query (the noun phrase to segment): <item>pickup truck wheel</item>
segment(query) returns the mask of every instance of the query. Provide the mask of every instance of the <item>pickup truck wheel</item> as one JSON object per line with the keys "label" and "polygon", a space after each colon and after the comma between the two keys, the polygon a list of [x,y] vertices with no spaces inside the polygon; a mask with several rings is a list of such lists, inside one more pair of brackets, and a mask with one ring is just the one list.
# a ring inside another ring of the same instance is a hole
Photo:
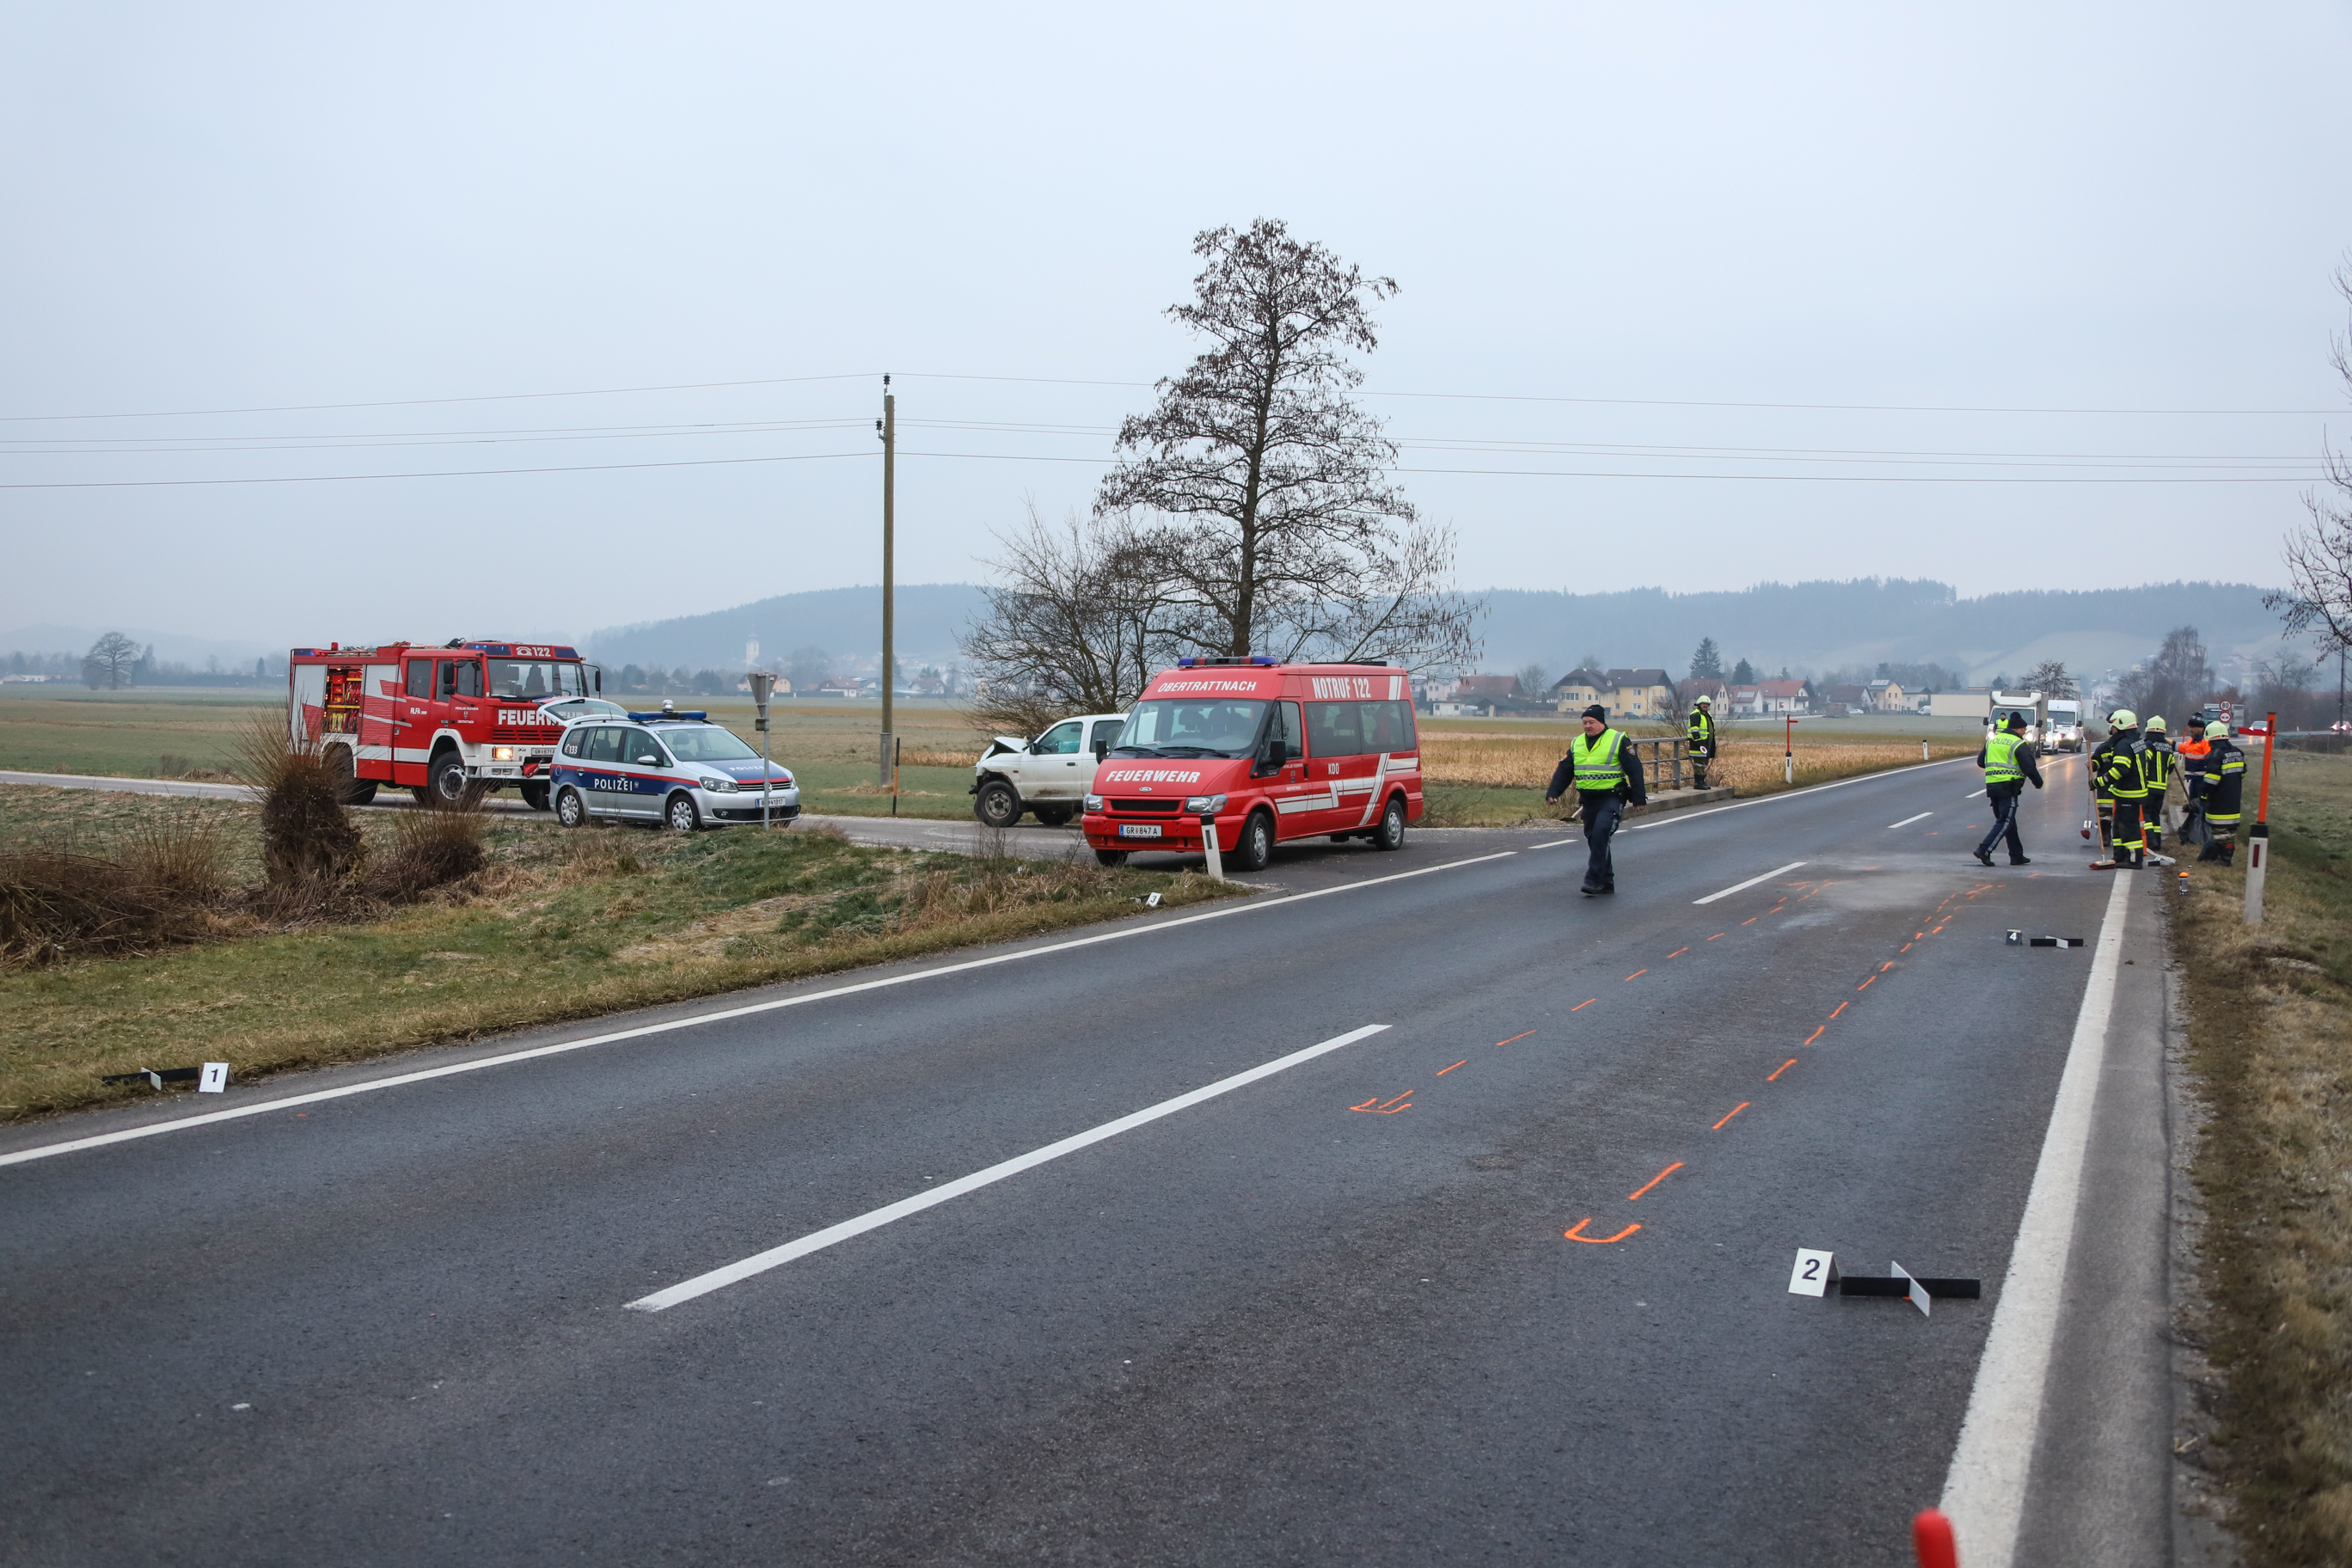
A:
{"label": "pickup truck wheel", "polygon": [[993,779],[982,785],[975,800],[975,816],[983,825],[996,828],[1009,828],[1018,822],[1024,808],[1018,793],[1009,782],[1002,779]]}
{"label": "pickup truck wheel", "polygon": [[1107,868],[1116,868],[1125,865],[1129,858],[1129,852],[1120,850],[1106,849],[1097,849],[1093,852],[1098,865]]}
{"label": "pickup truck wheel", "polygon": [[1263,870],[1270,862],[1275,836],[1272,814],[1260,810],[1251,814],[1241,830],[1229,859],[1232,868],[1248,874]]}
{"label": "pickup truck wheel", "polygon": [[1040,824],[1049,827],[1059,827],[1066,825],[1074,816],[1073,807],[1040,805],[1031,809]]}
{"label": "pickup truck wheel", "polygon": [[589,816],[580,793],[566,785],[557,795],[554,805],[556,817],[560,824],[569,828],[583,827],[589,824]]}
{"label": "pickup truck wheel", "polygon": [[1378,828],[1372,836],[1372,841],[1377,850],[1391,851],[1401,849],[1404,843],[1406,826],[1406,806],[1402,795],[1391,795],[1384,808]]}

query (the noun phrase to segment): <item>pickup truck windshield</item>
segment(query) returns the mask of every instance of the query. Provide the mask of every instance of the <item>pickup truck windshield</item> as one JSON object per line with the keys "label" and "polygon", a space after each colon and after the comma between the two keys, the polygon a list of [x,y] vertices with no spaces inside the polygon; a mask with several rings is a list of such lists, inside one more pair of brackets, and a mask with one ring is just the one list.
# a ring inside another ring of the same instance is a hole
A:
{"label": "pickup truck windshield", "polygon": [[662,737],[677,758],[682,762],[717,762],[738,761],[754,758],[758,753],[730,731],[717,727],[664,729]]}
{"label": "pickup truck windshield", "polygon": [[1262,700],[1222,699],[1151,700],[1135,705],[1112,754],[1125,756],[1244,756],[1254,748],[1268,703]]}

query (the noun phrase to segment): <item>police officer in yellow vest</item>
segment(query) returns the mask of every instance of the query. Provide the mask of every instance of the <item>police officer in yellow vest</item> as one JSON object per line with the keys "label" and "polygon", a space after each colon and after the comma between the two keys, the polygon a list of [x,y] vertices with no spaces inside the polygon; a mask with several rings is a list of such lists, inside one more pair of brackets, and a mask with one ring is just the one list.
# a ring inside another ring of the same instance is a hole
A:
{"label": "police officer in yellow vest", "polygon": [[2032,863],[2024,854],[2015,818],[2024,785],[2029,780],[2037,790],[2045,786],[2038,767],[2037,748],[2023,736],[2027,722],[2022,713],[2011,713],[2003,728],[1990,731],[1975,762],[1984,771],[1987,798],[1995,814],[1993,826],[1974,851],[1975,858],[1987,866],[1992,866],[1991,850],[2005,836],[2011,866],[2021,866]]}
{"label": "police officer in yellow vest", "polygon": [[1596,703],[1582,710],[1582,736],[1573,739],[1547,787],[1547,804],[1557,803],[1570,785],[1577,791],[1589,850],[1588,868],[1581,889],[1588,897],[1614,893],[1613,868],[1609,843],[1627,806],[1637,810],[1647,804],[1643,774],[1638,755],[1629,747],[1622,733],[1608,726],[1606,710]]}
{"label": "police officer in yellow vest", "polygon": [[1717,743],[1716,725],[1711,714],[1711,695],[1702,694],[1697,697],[1689,716],[1687,728],[1688,752],[1692,765],[1695,789],[1706,789],[1709,765],[1717,754]]}

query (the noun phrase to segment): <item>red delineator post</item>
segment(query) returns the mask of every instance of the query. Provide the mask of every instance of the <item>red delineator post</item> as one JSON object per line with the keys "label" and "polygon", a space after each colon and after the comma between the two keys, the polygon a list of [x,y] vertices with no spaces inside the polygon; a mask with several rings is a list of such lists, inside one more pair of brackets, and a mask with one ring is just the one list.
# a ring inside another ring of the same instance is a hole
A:
{"label": "red delineator post", "polygon": [[1952,1527],[1948,1517],[1938,1510],[1928,1509],[1915,1516],[1913,1526],[1914,1544],[1919,1568],[1958,1568],[1958,1557]]}

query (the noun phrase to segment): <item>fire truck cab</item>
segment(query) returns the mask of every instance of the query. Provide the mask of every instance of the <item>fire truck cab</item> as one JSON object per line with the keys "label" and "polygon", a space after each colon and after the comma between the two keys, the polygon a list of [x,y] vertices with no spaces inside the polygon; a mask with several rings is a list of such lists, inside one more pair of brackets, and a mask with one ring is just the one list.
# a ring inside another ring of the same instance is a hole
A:
{"label": "fire truck cab", "polygon": [[1191,658],[1154,678],[1129,711],[1125,728],[1097,770],[1084,805],[1084,834],[1101,862],[1114,865],[1139,849],[1202,854],[1203,822],[1213,821],[1225,864],[1248,872],[1265,867],[1277,840],[1365,838],[1381,850],[1402,848],[1407,824],[1423,816],[1423,776],[1408,675],[1381,662],[1280,665],[1265,655],[1246,658]]}
{"label": "fire truck cab", "polygon": [[565,720],[546,710],[547,703],[590,696],[601,689],[601,674],[571,647],[458,640],[444,645],[394,643],[372,646],[293,648],[289,653],[289,741],[320,745],[329,764],[346,779],[346,799],[365,805],[380,786],[406,787],[422,802],[436,797],[450,804],[512,784],[533,810],[549,809],[551,764]]}

